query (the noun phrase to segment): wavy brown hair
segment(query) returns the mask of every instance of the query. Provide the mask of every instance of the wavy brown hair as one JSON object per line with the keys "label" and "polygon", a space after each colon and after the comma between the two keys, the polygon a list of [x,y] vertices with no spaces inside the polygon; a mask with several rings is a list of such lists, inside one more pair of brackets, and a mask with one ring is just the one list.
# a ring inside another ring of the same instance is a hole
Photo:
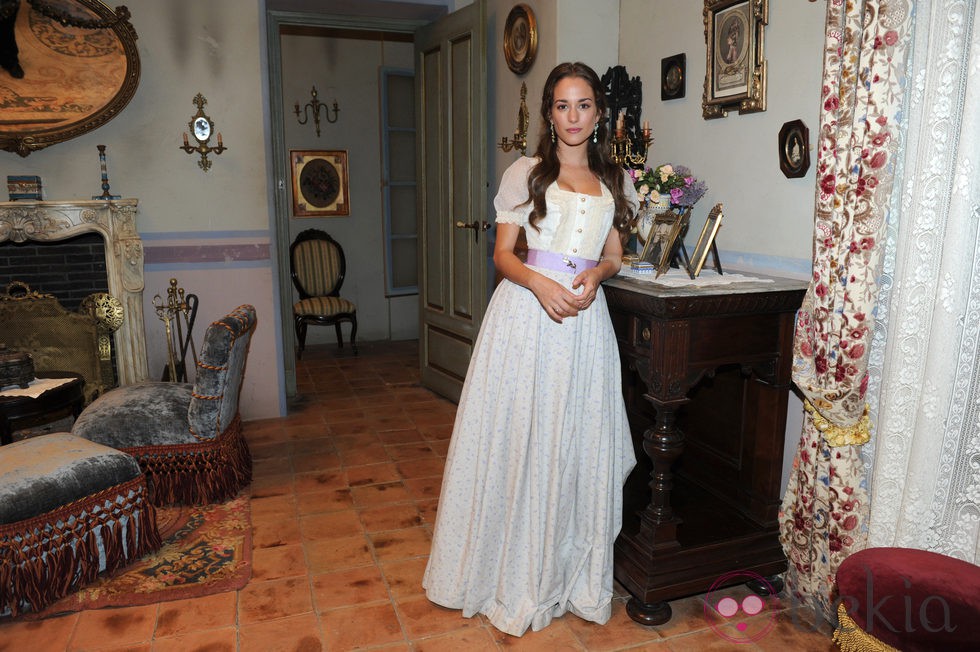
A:
{"label": "wavy brown hair", "polygon": [[550,126],[555,87],[559,81],[567,77],[576,77],[585,80],[590,86],[594,96],[597,113],[599,117],[598,142],[593,143],[591,136],[587,141],[589,168],[611,192],[615,205],[613,225],[624,238],[628,235],[633,217],[633,210],[626,198],[623,188],[624,169],[611,160],[608,128],[606,119],[607,103],[603,86],[598,76],[592,68],[582,62],[568,62],[557,65],[550,73],[543,90],[540,113],[544,123],[535,155],[540,160],[529,172],[528,181],[529,201],[534,205],[529,217],[530,226],[538,230],[536,223],[546,215],[545,195],[547,188],[559,177],[560,167],[557,152],[557,143],[552,141]]}

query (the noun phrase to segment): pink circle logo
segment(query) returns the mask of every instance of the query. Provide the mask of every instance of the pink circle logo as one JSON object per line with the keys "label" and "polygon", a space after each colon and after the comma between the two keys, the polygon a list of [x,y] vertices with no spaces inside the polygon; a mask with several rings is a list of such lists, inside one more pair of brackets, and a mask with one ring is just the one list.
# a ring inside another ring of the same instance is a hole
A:
{"label": "pink circle logo", "polygon": [[771,631],[776,624],[775,613],[770,609],[769,598],[753,594],[741,597],[744,592],[738,587],[748,581],[755,581],[768,590],[770,596],[775,595],[773,588],[762,576],[750,571],[735,571],[717,578],[705,596],[704,603],[705,617],[711,628],[719,637],[736,644],[752,643],[758,641]]}

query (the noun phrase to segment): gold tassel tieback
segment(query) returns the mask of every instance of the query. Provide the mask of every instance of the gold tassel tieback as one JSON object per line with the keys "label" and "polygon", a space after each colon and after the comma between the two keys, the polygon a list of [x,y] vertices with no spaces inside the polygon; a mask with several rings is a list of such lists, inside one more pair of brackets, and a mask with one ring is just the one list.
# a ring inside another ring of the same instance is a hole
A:
{"label": "gold tassel tieback", "polygon": [[814,425],[823,435],[828,445],[832,447],[837,447],[851,445],[863,445],[869,441],[871,424],[869,416],[869,407],[866,403],[863,414],[853,426],[839,426],[832,423],[817,411],[808,400],[804,400],[804,409],[811,414]]}
{"label": "gold tassel tieback", "polygon": [[833,635],[833,639],[838,645],[842,652],[901,652],[881,641],[872,635],[863,631],[847,613],[843,602],[838,605],[838,614],[839,624]]}

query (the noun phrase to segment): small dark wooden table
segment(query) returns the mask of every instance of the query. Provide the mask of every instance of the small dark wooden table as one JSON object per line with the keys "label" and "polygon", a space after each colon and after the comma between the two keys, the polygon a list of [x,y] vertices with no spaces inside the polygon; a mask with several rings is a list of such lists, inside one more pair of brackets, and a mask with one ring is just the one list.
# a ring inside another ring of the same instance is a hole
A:
{"label": "small dark wooden table", "polygon": [[55,371],[36,373],[38,379],[51,378],[71,378],[71,381],[49,390],[35,398],[20,396],[0,396],[0,446],[12,443],[12,432],[18,427],[47,423],[70,414],[77,418],[84,406],[84,379],[78,373]]}
{"label": "small dark wooden table", "polygon": [[777,522],[791,364],[794,316],[802,301],[806,282],[781,279],[714,286],[670,288],[618,277],[603,283],[623,365],[624,394],[638,461],[624,488],[624,524],[615,546],[615,576],[632,596],[626,608],[633,620],[646,625],[662,624],[672,616],[667,601],[721,587],[734,571],[746,571],[767,579],[786,569]]}

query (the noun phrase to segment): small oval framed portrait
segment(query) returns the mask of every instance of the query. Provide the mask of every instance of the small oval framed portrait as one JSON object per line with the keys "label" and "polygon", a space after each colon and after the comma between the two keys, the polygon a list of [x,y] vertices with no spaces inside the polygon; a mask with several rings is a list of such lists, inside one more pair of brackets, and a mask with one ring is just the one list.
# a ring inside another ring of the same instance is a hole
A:
{"label": "small oval framed portrait", "polygon": [[535,58],[537,49],[537,30],[535,17],[531,9],[525,4],[518,4],[512,8],[506,19],[503,42],[504,56],[509,69],[516,74],[523,74],[529,70]]}
{"label": "small oval framed portrait", "polygon": [[787,178],[797,178],[805,176],[810,166],[809,149],[809,135],[807,127],[801,120],[794,120],[784,124],[780,130],[778,139],[779,165],[781,170]]}

